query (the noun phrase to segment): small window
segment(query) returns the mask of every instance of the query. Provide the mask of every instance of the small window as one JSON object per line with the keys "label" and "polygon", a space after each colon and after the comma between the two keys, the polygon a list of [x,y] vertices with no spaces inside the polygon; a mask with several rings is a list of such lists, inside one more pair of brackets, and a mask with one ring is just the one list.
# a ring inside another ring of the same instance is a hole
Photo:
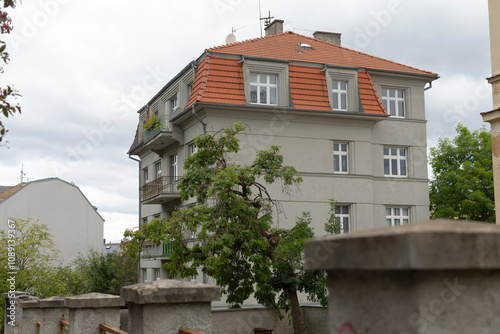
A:
{"label": "small window", "polygon": [[250,81],[250,89],[251,103],[256,104],[260,104],[277,105],[277,98],[278,100],[277,91],[277,75],[257,74],[252,73]]}
{"label": "small window", "polygon": [[192,144],[190,144],[189,147],[188,151],[189,150],[188,154],[189,152],[189,155],[191,155],[198,152],[198,147],[196,145]]}
{"label": "small window", "polygon": [[160,269],[156,269],[154,270],[155,280],[160,280],[161,278],[161,271]]}
{"label": "small window", "polygon": [[399,148],[383,147],[384,159],[384,175],[391,177],[407,177],[407,150],[404,148]]}
{"label": "small window", "polygon": [[408,207],[390,207],[386,208],[386,221],[388,226],[397,226],[402,225],[409,224],[410,221],[409,216],[409,211],[410,211]]}
{"label": "small window", "polygon": [[148,171],[148,167],[147,167],[143,169],[143,184],[147,184],[149,181]]}
{"label": "small window", "polygon": [[348,110],[347,95],[347,90],[348,82],[346,81],[342,81],[332,80],[332,109],[335,110],[346,111]]}
{"label": "small window", "polygon": [[349,172],[348,155],[348,144],[346,143],[334,143],[334,173],[341,173],[346,174]]}
{"label": "small window", "polygon": [[340,223],[340,232],[341,234],[348,233],[350,230],[350,206],[346,205],[337,205],[335,208],[336,223]]}
{"label": "small window", "polygon": [[173,179],[171,180],[176,180],[178,176],[178,157],[177,153],[170,155],[170,177]]}
{"label": "small window", "polygon": [[157,179],[161,177],[161,161],[159,161],[155,163],[155,171],[156,177]]}
{"label": "small window", "polygon": [[383,106],[387,112],[391,117],[400,118],[405,118],[405,94],[404,90],[398,89],[388,89],[382,88],[382,102]]}
{"label": "small window", "polygon": [[144,269],[142,270],[143,282],[148,282],[147,277],[147,269]]}
{"label": "small window", "polygon": [[170,100],[171,115],[172,114],[174,114],[177,110],[179,108],[178,105],[178,100],[176,95],[175,97]]}

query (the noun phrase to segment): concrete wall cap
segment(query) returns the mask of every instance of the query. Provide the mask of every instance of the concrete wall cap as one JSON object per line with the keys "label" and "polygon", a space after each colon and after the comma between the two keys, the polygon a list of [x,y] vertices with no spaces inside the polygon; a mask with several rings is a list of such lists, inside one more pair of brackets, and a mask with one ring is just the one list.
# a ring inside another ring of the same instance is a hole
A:
{"label": "concrete wall cap", "polygon": [[124,306],[125,302],[118,296],[109,294],[95,293],[90,293],[81,295],[68,297],[65,298],[65,306],[69,308],[98,308],[119,307]]}
{"label": "concrete wall cap", "polygon": [[39,299],[37,302],[39,307],[42,308],[56,308],[65,307],[64,301],[64,297],[56,296],[42,299]]}
{"label": "concrete wall cap", "polygon": [[178,303],[201,302],[207,302],[220,300],[220,288],[216,286],[210,286],[205,284],[188,282],[175,280],[158,280],[153,282],[143,283],[122,287],[120,292],[121,298],[127,302],[132,302],[137,304],[154,303]]}
{"label": "concrete wall cap", "polygon": [[312,270],[316,269],[329,270],[444,270],[477,269],[500,269],[500,226],[490,223],[469,222],[439,219],[395,227],[389,227],[307,240],[304,247],[306,269]]}
{"label": "concrete wall cap", "polygon": [[39,307],[38,302],[39,299],[35,297],[32,297],[28,299],[24,299],[20,301],[20,307],[24,308],[22,309],[33,308],[37,308]]}

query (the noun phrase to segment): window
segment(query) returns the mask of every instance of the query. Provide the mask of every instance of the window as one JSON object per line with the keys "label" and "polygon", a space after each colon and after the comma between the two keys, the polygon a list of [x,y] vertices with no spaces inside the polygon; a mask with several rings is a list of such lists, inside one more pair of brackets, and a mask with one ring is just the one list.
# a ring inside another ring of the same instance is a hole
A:
{"label": "window", "polygon": [[175,113],[177,111],[178,107],[178,100],[176,95],[175,97],[173,97],[170,101],[171,114]]}
{"label": "window", "polygon": [[404,118],[405,116],[405,97],[404,90],[398,89],[390,89],[382,88],[382,102],[383,106],[389,115],[393,116],[391,117]]}
{"label": "window", "polygon": [[149,180],[148,177],[148,169],[147,167],[143,169],[143,184],[147,184]]}
{"label": "window", "polygon": [[142,270],[143,282],[147,282],[148,281],[147,278],[147,269],[144,269]]}
{"label": "window", "polygon": [[257,74],[251,74],[250,85],[250,102],[254,104],[260,104],[277,105],[277,75]]}
{"label": "window", "polygon": [[348,167],[348,144],[346,143],[334,143],[334,173],[347,173],[349,172]]}
{"label": "window", "polygon": [[196,277],[198,276],[194,275],[191,275],[190,278],[192,283],[196,283]]}
{"label": "window", "polygon": [[175,179],[176,181],[178,174],[178,157],[177,153],[170,155],[170,175],[174,181]]}
{"label": "window", "polygon": [[346,81],[342,81],[332,80],[332,109],[335,110],[340,110],[347,111],[347,90],[348,82]]}
{"label": "window", "polygon": [[160,178],[161,176],[161,161],[159,161],[155,163],[155,172],[156,178]]}
{"label": "window", "polygon": [[409,223],[409,208],[407,207],[401,207],[403,208],[397,207],[388,207],[390,208],[386,208],[386,221],[388,226],[397,226],[407,224]]}
{"label": "window", "polygon": [[337,205],[335,208],[336,222],[341,224],[340,225],[340,232],[341,234],[348,233],[350,229],[349,227],[350,223],[350,207],[347,205]]}
{"label": "window", "polygon": [[384,147],[383,151],[384,155],[384,175],[394,177],[407,177],[407,150],[404,148],[394,148]]}
{"label": "window", "polygon": [[156,269],[154,270],[155,280],[160,280],[161,278],[161,271],[160,269]]}
{"label": "window", "polygon": [[198,147],[196,145],[192,144],[190,144],[188,150],[189,150],[188,154],[191,155],[198,152]]}
{"label": "window", "polygon": [[325,77],[331,110],[338,111],[359,112],[359,94],[357,80],[357,71],[335,68],[329,68],[327,67],[325,71]]}
{"label": "window", "polygon": [[243,72],[245,100],[248,104],[261,105],[266,105],[289,106],[290,100],[288,69],[288,64],[287,62],[244,59],[242,67]]}

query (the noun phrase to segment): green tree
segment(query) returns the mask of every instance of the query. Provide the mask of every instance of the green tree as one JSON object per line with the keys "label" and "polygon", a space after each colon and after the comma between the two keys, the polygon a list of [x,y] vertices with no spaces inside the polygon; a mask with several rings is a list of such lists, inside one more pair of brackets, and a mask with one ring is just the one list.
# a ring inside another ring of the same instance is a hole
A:
{"label": "green tree", "polygon": [[[67,284],[66,284],[69,273],[69,269],[60,265],[60,253],[56,248],[46,225],[34,221],[30,220],[18,220],[8,223],[8,231],[0,230],[0,238],[2,247],[0,249],[0,291],[5,292],[10,291],[10,282],[6,280],[14,276],[15,286],[15,290],[28,292],[35,296],[43,298],[58,295],[66,295]],[[0,304],[1,321],[3,322],[4,300],[2,297]]]}
{"label": "green tree", "polygon": [[[250,165],[240,165],[230,160],[229,155],[235,157],[239,150],[238,134],[245,129],[237,122],[232,128],[226,128],[213,135],[209,134],[196,138],[194,143],[199,149],[197,153],[189,156],[184,162],[185,174],[179,186],[182,200],[197,199],[196,205],[174,213],[167,222],[155,220],[148,225],[148,240],[158,243],[173,241],[176,246],[165,269],[184,278],[196,274],[198,268],[215,279],[232,307],[239,307],[253,292],[260,304],[277,309],[291,310],[296,333],[306,333],[302,315],[298,306],[297,291],[306,292],[311,300],[326,303],[325,278],[323,272],[305,272],[302,265],[302,247],[305,239],[313,236],[308,215],[298,219],[297,224],[291,229],[278,228],[274,226],[273,211],[279,209],[279,204],[271,196],[266,188],[268,184],[281,183],[283,191],[289,191],[291,186],[302,182],[295,168],[283,165],[283,156],[279,154],[279,146],[272,146],[269,150],[257,152],[255,161]],[[195,240],[186,238],[194,233],[198,236]]]}
{"label": "green tree", "polygon": [[430,149],[430,162],[434,178],[430,183],[430,209],[432,218],[447,218],[495,222],[495,216],[491,140],[490,133],[483,128],[472,132],[460,123],[456,128],[457,136],[452,139],[444,138],[440,139],[437,146]]}
{"label": "green tree", "polygon": [[[21,113],[21,108],[18,103],[16,105],[12,100],[19,96],[18,92],[12,86],[8,86],[4,87],[0,87],[0,108],[4,117],[12,116],[16,112]],[[12,21],[7,12],[4,11],[3,8],[15,8],[16,0],[2,0],[3,3],[0,7],[0,34],[8,34],[13,30]],[[3,65],[8,63],[9,59],[9,55],[6,51],[6,43],[0,40],[0,57],[4,63],[0,65],[0,74],[3,73]],[[0,118],[0,142],[2,141],[3,137],[7,131]]]}

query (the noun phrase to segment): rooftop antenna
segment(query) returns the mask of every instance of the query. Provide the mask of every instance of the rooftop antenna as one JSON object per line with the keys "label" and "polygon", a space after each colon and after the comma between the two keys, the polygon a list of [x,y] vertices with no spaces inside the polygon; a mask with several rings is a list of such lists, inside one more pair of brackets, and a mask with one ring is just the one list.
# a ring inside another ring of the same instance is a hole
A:
{"label": "rooftop antenna", "polygon": [[[274,17],[271,16],[270,11],[268,13],[268,17],[261,17],[261,14],[259,13],[259,17],[261,29],[261,38],[262,36],[262,20],[264,20],[264,27],[266,28],[270,25],[271,21]],[[259,1],[259,11],[260,13],[260,0]]]}
{"label": "rooftop antenna", "polygon": [[24,164],[22,164],[22,168],[20,172],[20,183],[23,183],[24,181],[24,177],[26,177],[26,173],[24,171]]}
{"label": "rooftop antenna", "polygon": [[245,24],[245,26],[235,29],[236,28],[232,27],[232,33],[231,33],[226,37],[225,44],[231,44],[236,42],[237,41],[236,37],[234,33],[238,30],[242,29],[243,28],[247,26]]}

